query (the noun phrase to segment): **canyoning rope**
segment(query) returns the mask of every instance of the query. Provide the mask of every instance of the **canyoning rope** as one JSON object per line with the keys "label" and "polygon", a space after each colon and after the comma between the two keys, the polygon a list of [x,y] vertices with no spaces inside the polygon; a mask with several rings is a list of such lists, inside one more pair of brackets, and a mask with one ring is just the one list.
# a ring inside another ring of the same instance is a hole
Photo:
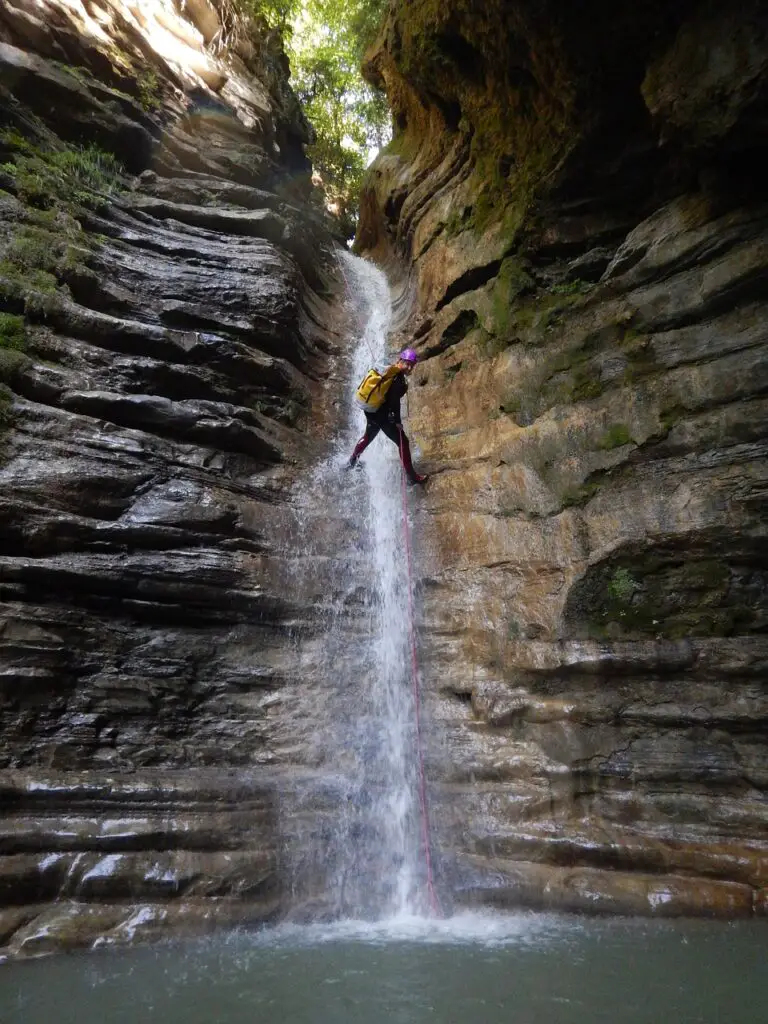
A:
{"label": "canyoning rope", "polygon": [[429,819],[421,726],[421,706],[419,672],[415,632],[412,559],[410,537],[405,466],[403,460],[404,452],[403,429],[399,426],[403,512],[403,528],[405,540],[410,644],[417,759],[419,778],[419,796],[422,826],[422,835],[426,874],[426,885],[431,910],[437,916],[442,916],[441,908],[436,894],[432,861]]}
{"label": "canyoning rope", "polygon": [[[442,917],[442,910],[436,894],[430,838],[430,828],[426,786],[426,778],[421,727],[421,707],[419,669],[416,643],[413,589],[413,569],[408,514],[408,506],[404,459],[404,432],[399,425],[399,441],[401,469],[403,516],[403,527],[405,540],[408,600],[409,634],[417,761],[419,783],[418,787],[421,819],[423,848],[426,871],[426,886],[430,909],[435,916]],[[348,293],[351,297],[353,293],[338,250],[336,250],[336,258]],[[375,365],[376,358],[369,340],[363,330],[363,336]]]}

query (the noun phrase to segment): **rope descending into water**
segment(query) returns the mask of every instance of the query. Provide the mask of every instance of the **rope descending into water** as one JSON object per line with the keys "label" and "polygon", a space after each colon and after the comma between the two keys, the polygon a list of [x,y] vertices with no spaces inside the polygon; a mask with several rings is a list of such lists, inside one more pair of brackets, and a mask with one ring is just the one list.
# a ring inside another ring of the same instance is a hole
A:
{"label": "rope descending into water", "polygon": [[[414,624],[415,620],[414,611],[412,572],[412,560],[408,517],[407,494],[404,465],[402,461],[403,451],[403,433],[400,427],[400,451],[403,509],[403,523],[406,550],[410,646],[418,770],[419,774],[419,793],[422,827],[422,836],[427,879],[427,890],[430,908],[434,916],[443,917],[435,889],[430,840],[430,833],[421,727],[419,673]],[[336,258],[348,295],[353,293],[338,250],[335,251]],[[376,360],[372,347],[364,329],[363,336],[374,364]]]}
{"label": "rope descending into water", "polygon": [[430,832],[421,728],[419,672],[416,646],[412,572],[412,561],[408,513],[406,477],[403,461],[403,430],[400,426],[401,481],[403,504],[403,527],[405,539],[407,574],[409,629],[416,737],[417,759],[419,775],[419,794],[422,824],[422,835],[427,878],[427,891],[431,910],[437,916],[443,916],[435,890],[430,838]]}

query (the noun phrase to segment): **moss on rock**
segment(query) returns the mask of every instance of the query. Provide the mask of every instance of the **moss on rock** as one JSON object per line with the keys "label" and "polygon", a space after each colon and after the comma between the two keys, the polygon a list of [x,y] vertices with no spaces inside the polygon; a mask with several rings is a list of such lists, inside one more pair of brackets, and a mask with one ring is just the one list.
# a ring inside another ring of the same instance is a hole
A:
{"label": "moss on rock", "polygon": [[[13,419],[13,413],[12,409],[13,403],[13,393],[4,385],[0,383],[0,433],[4,432],[12,425]],[[0,361],[0,374],[2,374],[1,363]]]}
{"label": "moss on rock", "polygon": [[49,210],[62,205],[66,208],[74,206],[98,207],[103,205],[105,197],[118,192],[121,183],[122,167],[113,154],[107,152],[94,145],[79,147],[60,145],[56,148],[31,140],[12,128],[0,132],[0,152],[4,152],[10,157],[0,168],[18,198],[27,205],[44,210]]}
{"label": "moss on rock", "polygon": [[513,321],[513,311],[515,302],[520,296],[533,287],[533,281],[528,272],[523,261],[515,256],[504,259],[494,281],[491,298],[493,323],[492,330],[500,338],[508,338]]}
{"label": "moss on rock", "polygon": [[758,598],[766,587],[766,575],[763,570],[720,557],[706,557],[703,551],[684,553],[650,554],[594,567],[575,588],[569,598],[569,620],[581,620],[587,635],[636,638],[647,637],[676,639],[728,636],[764,630],[767,624]]}
{"label": "moss on rock", "polygon": [[[32,362],[26,354],[27,342],[26,328],[23,316],[7,313],[0,313],[0,382],[6,385],[12,385],[18,372]],[[5,401],[7,406],[9,393],[4,389]],[[0,423],[3,423],[3,415],[0,411]]]}
{"label": "moss on rock", "polygon": [[23,352],[26,348],[26,332],[23,316],[7,313],[0,313],[0,349],[7,350],[14,350]]}
{"label": "moss on rock", "polygon": [[600,449],[608,451],[632,443],[632,439],[629,428],[626,424],[621,423],[611,425],[597,444]]}
{"label": "moss on rock", "polygon": [[[2,165],[6,171],[10,168],[15,171],[16,206],[0,225],[0,299],[6,306],[28,308],[43,302],[59,288],[66,287],[67,275],[84,270],[87,265],[92,246],[78,219],[79,203],[84,193],[72,184],[78,175],[94,184],[101,181],[98,171],[87,171],[72,152],[58,153],[50,165],[41,156],[28,157],[28,151],[38,152],[32,143],[28,143],[18,133],[7,131],[0,136],[5,147],[10,145],[16,163]],[[31,175],[39,183],[30,191],[25,184],[30,178],[30,167],[38,162],[48,170],[39,177]]]}

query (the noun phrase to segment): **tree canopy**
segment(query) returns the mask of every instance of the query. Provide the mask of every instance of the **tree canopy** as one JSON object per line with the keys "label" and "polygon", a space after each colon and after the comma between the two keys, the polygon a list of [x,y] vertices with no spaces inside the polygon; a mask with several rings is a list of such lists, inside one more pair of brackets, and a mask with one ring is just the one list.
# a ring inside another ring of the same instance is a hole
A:
{"label": "tree canopy", "polygon": [[387,0],[250,0],[253,9],[258,11],[272,27],[281,31],[291,66],[292,85],[316,133],[316,141],[308,153],[321,180],[328,205],[339,218],[351,227],[355,219],[362,178],[371,153],[388,141],[391,133],[389,112],[385,96],[363,80],[360,70],[363,53],[375,37]]}

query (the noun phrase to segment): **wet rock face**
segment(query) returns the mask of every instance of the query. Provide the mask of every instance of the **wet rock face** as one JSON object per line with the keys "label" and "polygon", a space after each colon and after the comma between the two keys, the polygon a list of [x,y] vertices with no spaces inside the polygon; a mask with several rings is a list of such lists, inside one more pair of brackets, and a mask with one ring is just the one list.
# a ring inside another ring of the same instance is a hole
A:
{"label": "wet rock face", "polygon": [[760,3],[733,9],[696,2],[620,13],[606,4],[574,5],[490,2],[447,10],[427,2],[398,6],[369,59],[371,73],[388,88],[400,133],[374,166],[357,244],[388,264],[399,293],[403,333],[424,355],[411,392],[411,429],[434,476],[420,504],[421,644],[437,722],[432,771],[444,789],[437,808],[445,875],[461,900],[610,912],[742,915],[764,912],[768,857],[764,813],[768,775],[766,738],[766,443],[768,231],[764,131],[768,97],[768,21]]}
{"label": "wet rock face", "polygon": [[222,926],[257,925],[275,916],[283,903],[277,873],[276,827],[273,794],[246,774],[203,771],[114,773],[92,771],[79,773],[4,772],[2,784],[4,811],[0,850],[0,932],[7,955],[34,956],[66,949],[124,944],[165,934],[194,934]]}
{"label": "wet rock face", "polygon": [[[169,927],[193,930],[217,923],[264,920],[279,907],[274,797],[269,765],[278,766],[272,718],[298,609],[277,574],[291,486],[301,465],[315,450],[307,432],[309,411],[333,347],[326,261],[332,242],[306,199],[302,145],[309,133],[268,43],[254,35],[249,49],[218,63],[199,42],[216,11],[205,2],[190,6],[202,29],[162,8],[197,77],[170,63],[149,43],[148,10],[120,4],[52,5],[44,23],[37,5],[13,0],[0,11],[0,147],[0,448],[0,935],[14,952],[31,953],[95,940],[122,941]],[[108,39],[92,19],[109,8],[113,29]]]}

